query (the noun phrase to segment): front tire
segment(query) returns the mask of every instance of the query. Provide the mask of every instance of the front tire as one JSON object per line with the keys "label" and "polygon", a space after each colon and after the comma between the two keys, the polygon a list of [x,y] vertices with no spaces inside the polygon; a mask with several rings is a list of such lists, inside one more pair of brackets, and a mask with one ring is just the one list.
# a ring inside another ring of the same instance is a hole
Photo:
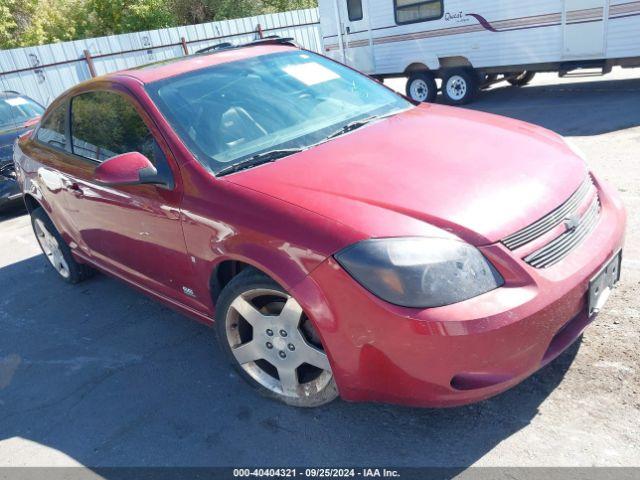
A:
{"label": "front tire", "polygon": [[419,102],[433,103],[436,99],[437,95],[437,87],[435,77],[429,72],[412,73],[407,81],[406,92],[407,96],[413,100]]}
{"label": "front tire", "polygon": [[247,269],[233,279],[222,291],[216,306],[216,331],[220,346],[232,365],[244,380],[265,396],[296,407],[316,407],[331,402],[339,395],[328,359],[316,330],[296,300],[274,281],[257,270]]}
{"label": "front tire", "polygon": [[55,227],[50,219],[43,209],[40,206],[31,212],[31,221],[34,233],[43,253],[50,264],[62,280],[68,283],[73,284],[79,283],[92,275],[94,271],[89,267],[78,263],[74,258],[69,247]]}
{"label": "front tire", "polygon": [[479,78],[475,71],[468,69],[454,69],[446,72],[443,79],[442,92],[446,102],[450,105],[463,105],[471,102],[476,96],[479,90]]}

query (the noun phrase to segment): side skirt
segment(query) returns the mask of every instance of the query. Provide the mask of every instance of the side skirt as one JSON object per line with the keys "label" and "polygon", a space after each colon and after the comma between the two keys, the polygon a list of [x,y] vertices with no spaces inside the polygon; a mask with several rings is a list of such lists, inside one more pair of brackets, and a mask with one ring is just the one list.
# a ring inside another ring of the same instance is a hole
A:
{"label": "side skirt", "polygon": [[214,325],[215,320],[205,313],[194,309],[175,300],[153,291],[145,287],[135,283],[125,278],[111,269],[95,262],[74,249],[73,254],[79,262],[89,265],[139,291],[182,314],[190,318],[210,327]]}

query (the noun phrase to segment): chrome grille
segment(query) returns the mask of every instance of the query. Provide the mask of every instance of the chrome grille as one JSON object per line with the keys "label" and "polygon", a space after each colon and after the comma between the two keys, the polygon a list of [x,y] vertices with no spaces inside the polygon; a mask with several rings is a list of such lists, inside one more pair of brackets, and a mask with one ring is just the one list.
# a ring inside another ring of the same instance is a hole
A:
{"label": "chrome grille", "polygon": [[523,259],[532,266],[536,268],[547,268],[557,263],[563,259],[591,233],[597,224],[600,208],[599,200],[596,195],[591,205],[587,211],[580,220],[580,222],[576,229],[565,233],[561,235],[544,247]]}
{"label": "chrome grille", "polygon": [[581,205],[589,195],[593,195],[595,188],[589,175],[579,188],[565,203],[549,214],[531,225],[505,238],[502,242],[505,246],[511,250],[515,250],[533,241],[552,230],[564,221],[568,217],[575,214]]}
{"label": "chrome grille", "polygon": [[[524,261],[536,268],[547,268],[557,263],[563,259],[587,237],[595,229],[600,211],[600,202],[594,185],[589,175],[575,193],[562,205],[541,219],[529,226],[505,238],[502,243],[511,250],[516,250],[540,238],[560,225],[565,223],[567,219],[573,218],[575,223],[567,231],[551,241],[543,247],[525,257]],[[577,218],[578,213],[584,211],[581,217]],[[585,211],[586,202],[590,202]]]}

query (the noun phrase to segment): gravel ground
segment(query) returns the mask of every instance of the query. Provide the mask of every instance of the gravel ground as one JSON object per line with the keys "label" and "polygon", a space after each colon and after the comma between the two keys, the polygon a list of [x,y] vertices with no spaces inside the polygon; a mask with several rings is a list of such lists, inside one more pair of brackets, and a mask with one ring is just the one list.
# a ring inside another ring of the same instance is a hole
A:
{"label": "gravel ground", "polygon": [[574,139],[590,158],[590,166],[619,189],[630,214],[622,281],[603,313],[587,331],[582,340],[552,364],[511,391],[481,404],[449,410],[410,409],[390,406],[338,402],[314,411],[292,409],[258,397],[224,366],[210,330],[186,319],[103,275],[75,288],[58,281],[39,255],[27,218],[16,211],[3,214],[0,224],[0,466],[122,466],[347,465],[446,466],[464,470],[471,466],[640,466],[640,72],[618,71],[605,79],[560,80],[550,75],[540,76],[525,89],[497,87],[485,92],[471,108],[512,116],[545,126]]}

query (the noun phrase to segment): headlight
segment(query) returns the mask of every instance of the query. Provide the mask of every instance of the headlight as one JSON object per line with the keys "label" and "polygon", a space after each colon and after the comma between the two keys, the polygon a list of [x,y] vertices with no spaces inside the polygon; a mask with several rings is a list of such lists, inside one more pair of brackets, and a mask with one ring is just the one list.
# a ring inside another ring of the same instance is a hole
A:
{"label": "headlight", "polygon": [[460,241],[430,238],[394,238],[367,240],[356,244],[334,255],[338,262],[355,280],[378,297],[390,303],[401,306],[415,308],[426,308],[444,306],[464,301],[500,287],[505,282],[492,264],[474,247]]}

